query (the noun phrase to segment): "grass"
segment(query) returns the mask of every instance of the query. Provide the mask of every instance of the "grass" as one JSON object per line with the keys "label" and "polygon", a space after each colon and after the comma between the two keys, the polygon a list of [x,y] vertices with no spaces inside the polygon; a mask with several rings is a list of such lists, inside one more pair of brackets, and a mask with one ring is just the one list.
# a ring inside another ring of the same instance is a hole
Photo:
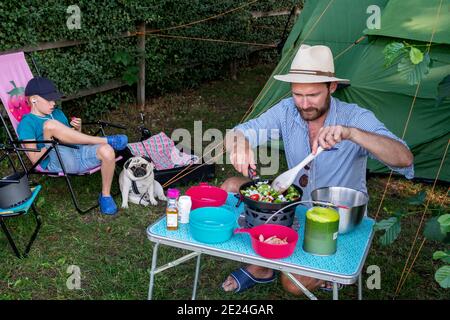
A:
{"label": "grass", "polygon": [[[160,203],[157,207],[144,208],[131,204],[129,210],[123,210],[115,217],[102,216],[97,210],[82,216],[76,213],[63,180],[42,178],[34,176],[32,180],[42,184],[43,189],[38,197],[37,205],[43,220],[42,228],[28,258],[20,260],[13,255],[4,236],[0,234],[0,299],[146,299],[147,295],[152,252],[152,245],[145,235],[146,227],[163,215],[164,203]],[[231,129],[241,118],[261,89],[273,69],[272,65],[262,65],[243,70],[236,81],[226,80],[207,83],[196,89],[150,99],[146,107],[147,119],[146,125],[155,133],[163,131],[169,134],[176,128],[185,128],[192,131],[194,127],[193,120],[203,120],[203,131],[208,128]],[[420,221],[421,211],[416,215],[412,215],[403,220],[401,233],[394,245],[386,247],[380,245],[375,237],[363,271],[364,281],[369,276],[366,272],[367,266],[376,265],[381,268],[381,290],[370,290],[365,287],[363,294],[366,299],[392,299],[417,228]],[[220,287],[221,283],[231,271],[238,267],[240,263],[213,257],[203,256],[197,299],[255,300],[260,299],[299,299],[282,290],[279,280],[269,285],[259,286],[240,295],[224,294]],[[427,241],[397,299],[449,299],[449,291],[439,287],[433,278],[439,264],[431,259],[433,251],[443,248],[439,244]],[[190,299],[195,263],[194,259],[181,265],[156,275],[154,295],[155,299]],[[383,206],[392,211],[400,209],[418,210],[407,205],[407,199],[423,189],[430,191],[431,186],[395,178],[391,182]],[[138,137],[137,131],[132,129],[139,123],[138,110],[133,106],[124,106],[108,115],[108,120],[125,123],[132,141]],[[75,179],[75,190],[81,190],[85,205],[96,200],[100,184],[100,175]],[[32,217],[28,215],[6,221],[22,246],[33,228]],[[374,216],[387,180],[381,176],[368,180],[368,188],[371,199],[368,209]],[[160,245],[159,254],[159,266],[188,253],[183,250]],[[66,285],[70,274],[66,272],[71,265],[79,266],[81,273],[81,290],[69,290]],[[432,194],[428,191],[432,206],[447,205],[446,188],[438,186]],[[216,178],[211,182],[217,185],[237,172],[229,165],[218,165]],[[341,291],[341,298],[355,299],[357,295],[356,286],[348,286]],[[318,298],[331,298],[328,294],[318,292]],[[380,218],[388,217],[388,213],[382,212]],[[188,186],[183,186],[180,190],[185,191]]]}

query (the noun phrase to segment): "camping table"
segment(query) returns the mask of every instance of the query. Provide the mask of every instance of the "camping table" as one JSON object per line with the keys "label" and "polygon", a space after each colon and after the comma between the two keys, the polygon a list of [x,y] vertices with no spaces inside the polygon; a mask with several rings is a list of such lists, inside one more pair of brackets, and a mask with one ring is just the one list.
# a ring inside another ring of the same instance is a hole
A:
{"label": "camping table", "polygon": [[[190,234],[188,224],[180,224],[178,230],[174,231],[167,230],[165,216],[148,227],[147,232],[148,239],[154,243],[149,285],[148,299],[152,299],[154,280],[156,274],[193,258],[197,258],[192,295],[192,299],[195,299],[200,266],[200,259],[202,254],[220,257],[245,263],[262,266],[281,271],[289,277],[305,294],[309,299],[318,299],[291,274],[296,274],[324,280],[333,283],[333,299],[338,300],[338,282],[345,285],[354,284],[358,279],[358,299],[362,299],[362,283],[361,272],[372,241],[374,220],[366,217],[355,230],[347,234],[339,235],[337,239],[337,252],[330,256],[317,256],[305,252],[302,247],[304,235],[305,207],[297,206],[296,215],[300,225],[299,238],[296,249],[290,257],[282,259],[269,259],[261,257],[253,251],[249,234],[236,234],[228,241],[217,244],[206,244],[194,240]],[[157,269],[158,248],[160,244],[188,250],[192,252]],[[243,203],[236,209],[237,199],[230,193],[224,207],[234,211],[237,220],[244,209]]]}

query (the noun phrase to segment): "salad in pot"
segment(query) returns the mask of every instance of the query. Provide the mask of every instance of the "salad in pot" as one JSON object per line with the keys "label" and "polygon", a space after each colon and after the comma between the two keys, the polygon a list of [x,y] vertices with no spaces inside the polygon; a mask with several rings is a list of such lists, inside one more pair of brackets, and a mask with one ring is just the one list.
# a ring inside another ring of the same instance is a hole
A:
{"label": "salad in pot", "polygon": [[261,181],[242,190],[241,191],[242,195],[246,196],[255,201],[271,203],[281,203],[295,201],[301,197],[300,193],[292,185],[282,194],[279,193],[272,188],[268,181]]}

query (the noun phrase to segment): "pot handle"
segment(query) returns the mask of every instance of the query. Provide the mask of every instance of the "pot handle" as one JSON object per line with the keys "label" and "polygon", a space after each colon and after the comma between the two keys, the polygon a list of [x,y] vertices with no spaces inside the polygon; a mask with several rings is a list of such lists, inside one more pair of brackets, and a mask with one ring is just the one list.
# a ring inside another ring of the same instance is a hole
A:
{"label": "pot handle", "polygon": [[238,200],[237,204],[234,206],[237,208],[240,206],[243,200],[243,195],[239,193],[240,194],[234,194],[234,195]]}
{"label": "pot handle", "polygon": [[0,185],[7,184],[16,183],[20,183],[20,180],[14,179],[0,179]]}
{"label": "pot handle", "polygon": [[241,233],[251,233],[250,231],[252,230],[248,228],[237,228],[234,230],[234,234]]}

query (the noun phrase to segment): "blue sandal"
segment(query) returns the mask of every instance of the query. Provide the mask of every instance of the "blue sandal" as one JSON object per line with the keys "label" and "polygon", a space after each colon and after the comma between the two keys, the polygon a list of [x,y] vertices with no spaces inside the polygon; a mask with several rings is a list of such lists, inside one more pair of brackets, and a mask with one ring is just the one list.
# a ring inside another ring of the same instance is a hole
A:
{"label": "blue sandal", "polygon": [[[326,282],[324,287],[320,287],[320,290],[328,292],[333,292],[333,284],[334,283],[326,281],[328,282]],[[339,292],[342,288],[343,290],[344,285],[340,283],[337,283],[338,290]]]}
{"label": "blue sandal", "polygon": [[238,293],[243,292],[248,289],[258,284],[270,283],[274,281],[276,277],[275,272],[273,272],[273,274],[270,278],[264,279],[260,278],[256,278],[249,273],[246,269],[242,268],[236,270],[231,273],[231,275],[235,280],[238,285],[237,289],[233,293]]}

